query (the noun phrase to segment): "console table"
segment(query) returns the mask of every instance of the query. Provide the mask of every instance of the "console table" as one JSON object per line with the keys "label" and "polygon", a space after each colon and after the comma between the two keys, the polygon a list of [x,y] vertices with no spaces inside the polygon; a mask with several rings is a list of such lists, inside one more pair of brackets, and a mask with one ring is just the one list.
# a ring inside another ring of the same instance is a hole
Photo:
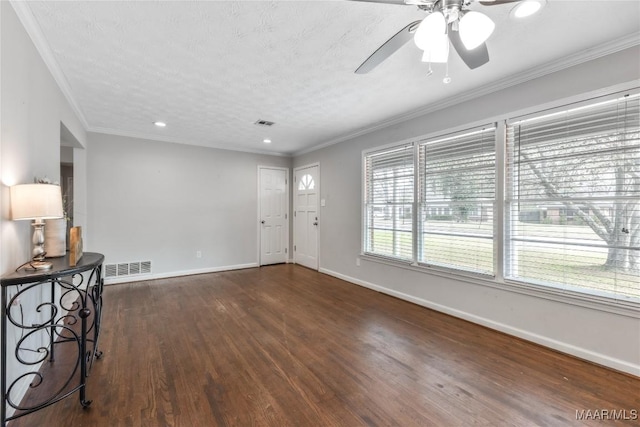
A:
{"label": "console table", "polygon": [[[1,332],[1,391],[0,426],[5,427],[7,422],[44,408],[78,392],[81,406],[87,408],[92,402],[86,398],[86,382],[94,360],[100,358],[102,354],[98,349],[103,288],[102,267],[104,256],[98,253],[85,252],[75,266],[69,266],[69,256],[47,259],[53,263],[53,268],[45,271],[20,270],[0,278],[2,327]],[[19,372],[8,372],[7,357],[12,354],[13,363],[22,367]],[[26,388],[36,397],[23,400],[23,396],[18,396]],[[55,365],[56,347],[62,356],[59,364]],[[15,412],[8,416],[10,408]]]}

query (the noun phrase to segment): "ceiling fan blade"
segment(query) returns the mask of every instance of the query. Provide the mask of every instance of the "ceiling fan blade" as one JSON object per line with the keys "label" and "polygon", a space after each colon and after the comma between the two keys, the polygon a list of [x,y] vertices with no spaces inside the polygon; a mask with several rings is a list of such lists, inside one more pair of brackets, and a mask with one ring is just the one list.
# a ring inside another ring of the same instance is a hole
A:
{"label": "ceiling fan blade", "polygon": [[388,40],[364,61],[355,71],[356,74],[363,74],[367,73],[376,67],[409,41],[413,38],[413,32],[421,20],[417,20],[409,24]]}
{"label": "ceiling fan blade", "polygon": [[480,0],[479,3],[484,6],[499,5],[504,4],[518,2],[522,0]]}
{"label": "ceiling fan blade", "polygon": [[489,62],[489,53],[485,42],[472,50],[467,50],[460,37],[459,32],[453,30],[450,23],[448,33],[451,43],[460,57],[470,69],[475,69]]}

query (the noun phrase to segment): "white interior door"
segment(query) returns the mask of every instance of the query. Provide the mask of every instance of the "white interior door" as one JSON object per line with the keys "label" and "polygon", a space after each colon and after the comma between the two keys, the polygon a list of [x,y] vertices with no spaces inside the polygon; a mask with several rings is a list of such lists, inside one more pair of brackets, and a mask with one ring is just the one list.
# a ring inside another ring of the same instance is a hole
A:
{"label": "white interior door", "polygon": [[288,257],[288,195],[287,180],[288,170],[283,169],[260,167],[259,172],[259,196],[260,202],[259,206],[260,236],[260,265],[266,265],[286,262]]}
{"label": "white interior door", "polygon": [[294,262],[316,270],[318,269],[318,239],[319,217],[318,207],[319,205],[319,169],[318,165],[295,169],[294,182],[295,189],[294,204]]}

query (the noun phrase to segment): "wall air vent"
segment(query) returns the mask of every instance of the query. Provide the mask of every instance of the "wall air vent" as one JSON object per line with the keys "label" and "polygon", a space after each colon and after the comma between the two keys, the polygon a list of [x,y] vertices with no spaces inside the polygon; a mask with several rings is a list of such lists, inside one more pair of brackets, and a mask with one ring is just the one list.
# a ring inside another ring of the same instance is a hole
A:
{"label": "wall air vent", "polygon": [[143,261],[139,262],[120,263],[114,264],[105,264],[104,269],[105,274],[105,278],[111,278],[136,275],[147,274],[151,274],[151,261]]}
{"label": "wall air vent", "polygon": [[129,273],[129,264],[127,263],[121,263],[117,264],[117,272],[118,276],[128,275]]}
{"label": "wall air vent", "polygon": [[259,126],[264,126],[269,127],[274,125],[275,123],[270,121],[264,120],[259,120],[254,123],[255,124]]}
{"label": "wall air vent", "polygon": [[129,274],[131,275],[136,274],[140,274],[140,264],[139,262],[129,263]]}
{"label": "wall air vent", "polygon": [[151,272],[151,261],[140,262],[140,273],[143,274],[150,274]]}
{"label": "wall air vent", "polygon": [[105,266],[105,277],[116,277],[117,275],[117,266],[114,264],[108,264],[106,265]]}

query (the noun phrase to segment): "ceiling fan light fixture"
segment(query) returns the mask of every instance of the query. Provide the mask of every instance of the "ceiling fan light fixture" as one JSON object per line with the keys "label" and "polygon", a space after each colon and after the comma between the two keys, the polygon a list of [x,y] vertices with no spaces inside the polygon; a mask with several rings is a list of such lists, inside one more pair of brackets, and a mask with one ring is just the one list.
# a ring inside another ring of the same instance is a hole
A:
{"label": "ceiling fan light fixture", "polygon": [[431,43],[433,38],[445,34],[446,24],[444,15],[440,12],[433,12],[426,17],[420,24],[415,32],[414,39],[416,46],[422,50],[426,50]]}
{"label": "ceiling fan light fixture", "polygon": [[467,50],[472,50],[481,45],[488,39],[495,29],[495,23],[487,16],[479,12],[473,11],[469,11],[460,19],[459,26],[459,32],[461,40]]}
{"label": "ceiling fan light fixture", "polygon": [[440,34],[442,35],[433,36],[430,40],[424,51],[422,58],[422,62],[433,63],[448,63],[449,47],[449,42],[446,34]]}
{"label": "ceiling fan light fixture", "polygon": [[511,15],[516,18],[524,18],[532,15],[540,11],[545,4],[546,4],[546,0],[525,0],[517,4],[511,11]]}

